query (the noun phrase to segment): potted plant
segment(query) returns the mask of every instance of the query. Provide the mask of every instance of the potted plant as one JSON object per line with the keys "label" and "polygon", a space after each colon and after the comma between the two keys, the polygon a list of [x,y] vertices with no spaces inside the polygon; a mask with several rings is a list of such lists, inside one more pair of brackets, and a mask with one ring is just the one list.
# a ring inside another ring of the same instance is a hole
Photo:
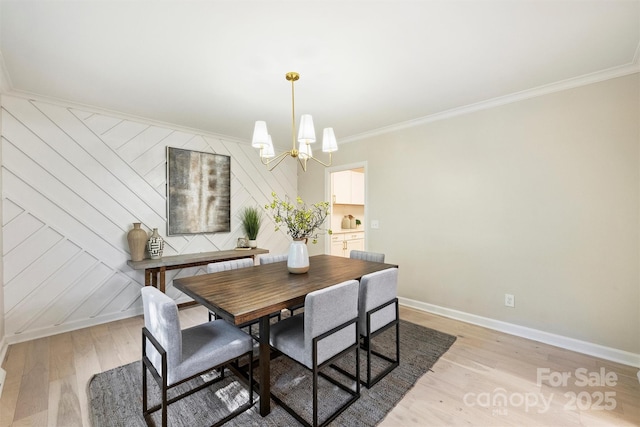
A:
{"label": "potted plant", "polygon": [[256,248],[257,244],[256,240],[262,221],[262,212],[255,207],[245,207],[240,214],[240,218],[242,223],[242,227],[244,231],[249,242],[249,248]]}

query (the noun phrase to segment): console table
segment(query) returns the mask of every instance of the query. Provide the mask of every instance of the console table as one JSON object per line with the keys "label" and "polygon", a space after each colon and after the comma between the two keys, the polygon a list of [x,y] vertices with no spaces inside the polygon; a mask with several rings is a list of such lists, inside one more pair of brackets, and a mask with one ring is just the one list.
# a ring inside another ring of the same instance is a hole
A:
{"label": "console table", "polygon": [[255,259],[256,255],[269,253],[269,250],[257,248],[249,250],[230,250],[206,252],[190,254],[184,254],[172,256],[166,256],[159,259],[145,259],[141,261],[134,261],[128,260],[127,263],[132,269],[145,271],[145,286],[154,286],[164,293],[166,284],[165,277],[166,270],[170,270],[205,265],[210,263],[245,258],[251,258]]}

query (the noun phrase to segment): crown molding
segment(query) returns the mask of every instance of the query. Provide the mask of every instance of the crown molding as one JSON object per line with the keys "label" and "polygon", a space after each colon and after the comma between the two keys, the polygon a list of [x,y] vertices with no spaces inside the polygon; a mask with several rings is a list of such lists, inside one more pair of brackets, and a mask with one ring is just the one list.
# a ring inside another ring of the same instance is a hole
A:
{"label": "crown molding", "polygon": [[640,72],[640,43],[633,60],[633,62],[623,66],[611,68],[606,70],[538,87],[491,99],[444,111],[420,118],[414,119],[354,135],[341,139],[340,144],[348,143],[430,123],[500,106],[528,99],[563,91],[574,88],[629,75]]}
{"label": "crown molding", "polygon": [[69,109],[81,110],[89,112],[93,114],[99,114],[108,116],[122,120],[134,121],[152,126],[162,127],[193,134],[213,139],[240,144],[246,144],[247,141],[236,137],[220,134],[213,133],[208,131],[153,119],[146,117],[100,107],[96,106],[38,94],[26,91],[12,89],[5,94],[32,101],[46,103]]}
{"label": "crown molding", "polygon": [[[406,121],[342,138],[338,144],[342,144],[357,141],[397,131],[492,108],[574,88],[629,75],[640,72],[640,42],[636,49],[632,62],[625,65],[585,75],[491,99],[448,110],[419,118]],[[108,114],[112,116],[138,120],[162,126],[169,126],[191,132],[203,134],[203,130],[188,128],[170,123],[157,121],[144,117],[140,117],[103,108],[22,91],[15,90],[5,66],[5,62],[0,51],[0,92],[26,98],[35,99],[55,104],[73,106],[70,108],[86,109],[99,113]],[[216,138],[222,138],[228,141],[240,143],[247,142],[231,136],[207,133],[207,135]]]}

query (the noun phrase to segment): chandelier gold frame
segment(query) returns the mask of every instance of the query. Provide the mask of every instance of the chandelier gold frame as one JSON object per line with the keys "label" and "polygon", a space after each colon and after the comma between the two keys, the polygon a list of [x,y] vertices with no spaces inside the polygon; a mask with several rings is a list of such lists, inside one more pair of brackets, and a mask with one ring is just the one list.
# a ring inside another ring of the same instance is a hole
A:
{"label": "chandelier gold frame", "polygon": [[299,73],[295,72],[287,72],[285,76],[287,81],[291,81],[291,96],[292,110],[291,114],[292,128],[292,146],[291,150],[285,151],[276,156],[273,148],[273,144],[266,128],[266,123],[262,121],[256,121],[252,143],[252,147],[259,148],[261,163],[266,166],[270,172],[281,163],[286,157],[297,158],[303,170],[307,171],[307,164],[308,160],[312,160],[326,167],[331,166],[332,162],[332,152],[337,150],[337,143],[332,128],[325,128],[323,131],[323,152],[327,152],[330,160],[326,163],[313,156],[311,149],[311,144],[315,142],[315,131],[313,128],[313,123],[310,115],[302,115],[301,120],[300,135],[298,136],[299,148],[296,147],[295,91],[294,85],[300,78]]}

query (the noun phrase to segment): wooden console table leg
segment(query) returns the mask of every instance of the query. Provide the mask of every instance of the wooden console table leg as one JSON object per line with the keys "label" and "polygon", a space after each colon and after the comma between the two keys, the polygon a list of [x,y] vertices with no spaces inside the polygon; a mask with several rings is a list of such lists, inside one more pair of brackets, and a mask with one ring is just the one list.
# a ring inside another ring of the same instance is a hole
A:
{"label": "wooden console table leg", "polygon": [[166,282],[165,275],[166,267],[160,267],[158,271],[159,281],[159,290],[163,293],[165,293],[165,288]]}
{"label": "wooden console table leg", "polygon": [[152,281],[153,271],[152,269],[145,269],[144,273],[145,277],[145,286],[148,286],[152,285]]}
{"label": "wooden console table leg", "polygon": [[149,269],[151,278],[151,285],[157,288],[159,288],[158,283],[159,269],[157,268],[152,268],[154,269]]}

